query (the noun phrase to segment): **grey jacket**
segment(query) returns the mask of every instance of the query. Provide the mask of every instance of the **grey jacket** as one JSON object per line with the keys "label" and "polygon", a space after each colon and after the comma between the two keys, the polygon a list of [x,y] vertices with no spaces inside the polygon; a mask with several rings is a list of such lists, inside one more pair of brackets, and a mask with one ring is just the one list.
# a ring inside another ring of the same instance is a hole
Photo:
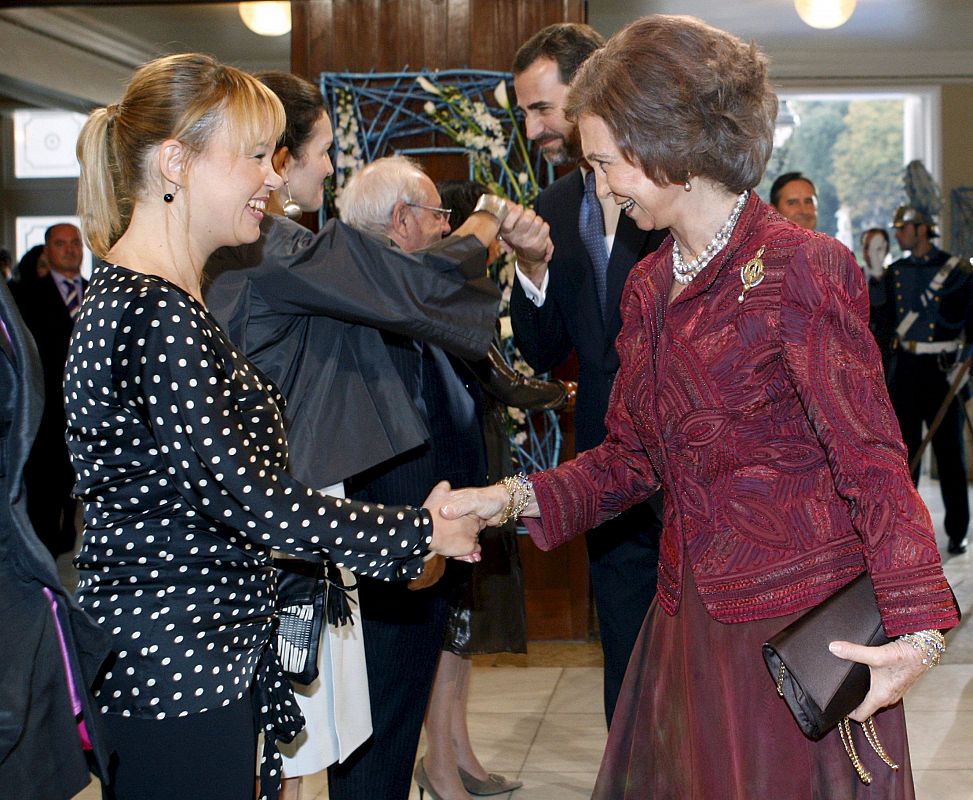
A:
{"label": "grey jacket", "polygon": [[390,361],[379,329],[422,340],[469,359],[481,358],[490,347],[500,294],[485,272],[486,250],[475,237],[450,237],[422,253],[408,254],[332,219],[316,234],[289,220],[267,216],[262,223],[262,235],[255,244],[218,250],[206,266],[206,304],[230,337],[288,399],[286,413],[292,474],[307,485],[325,487],[420,445],[429,435],[421,415]]}

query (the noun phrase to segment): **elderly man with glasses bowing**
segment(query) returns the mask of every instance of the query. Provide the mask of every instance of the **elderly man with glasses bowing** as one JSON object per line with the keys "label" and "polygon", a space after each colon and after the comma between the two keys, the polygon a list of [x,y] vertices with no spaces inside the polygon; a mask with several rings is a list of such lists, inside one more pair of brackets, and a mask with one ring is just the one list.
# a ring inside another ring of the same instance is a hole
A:
{"label": "elderly man with glasses bowing", "polygon": [[[425,570],[425,589],[422,578],[407,586],[359,578],[359,592],[374,737],[343,762],[329,768],[329,797],[333,800],[373,797],[385,800],[406,800],[422,721],[446,627],[449,595],[448,580],[434,586],[443,568],[430,561]],[[394,503],[393,498],[413,497],[443,478],[455,486],[480,485],[487,479],[475,375],[439,348],[401,335],[383,332],[382,337],[397,372],[424,418],[428,434],[426,443],[345,482],[349,497]],[[395,155],[372,162],[353,177],[337,200],[341,219],[349,226],[387,240],[408,253],[428,248],[450,233],[449,215],[432,180],[410,159]],[[496,216],[505,241],[527,257],[549,258],[551,250],[547,225],[533,212],[486,194],[475,209]]]}

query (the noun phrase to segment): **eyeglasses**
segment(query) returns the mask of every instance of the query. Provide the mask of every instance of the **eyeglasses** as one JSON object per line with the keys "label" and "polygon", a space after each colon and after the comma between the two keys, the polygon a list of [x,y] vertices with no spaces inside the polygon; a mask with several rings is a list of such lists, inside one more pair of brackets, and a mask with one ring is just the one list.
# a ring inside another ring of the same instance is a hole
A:
{"label": "eyeglasses", "polygon": [[444,223],[448,223],[453,209],[436,207],[432,206],[415,203],[406,203],[407,206],[428,210],[438,215]]}

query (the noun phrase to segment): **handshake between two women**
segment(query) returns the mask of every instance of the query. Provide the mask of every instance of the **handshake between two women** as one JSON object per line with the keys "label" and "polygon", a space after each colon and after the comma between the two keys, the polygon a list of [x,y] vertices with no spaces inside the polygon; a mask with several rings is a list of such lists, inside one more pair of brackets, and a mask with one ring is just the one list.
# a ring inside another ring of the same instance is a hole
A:
{"label": "handshake between two women", "polygon": [[513,517],[536,517],[540,515],[539,508],[527,480],[522,478],[508,480],[482,488],[467,488],[452,490],[448,482],[442,481],[435,486],[423,504],[433,518],[433,532],[430,550],[440,555],[474,563],[480,561],[480,548],[478,536],[482,528],[500,526]]}

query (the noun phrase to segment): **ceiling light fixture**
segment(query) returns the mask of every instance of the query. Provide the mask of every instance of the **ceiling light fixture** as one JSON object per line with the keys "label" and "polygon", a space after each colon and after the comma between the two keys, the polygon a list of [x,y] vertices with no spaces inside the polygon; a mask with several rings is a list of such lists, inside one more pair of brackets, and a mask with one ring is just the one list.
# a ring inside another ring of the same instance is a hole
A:
{"label": "ceiling light fixture", "polygon": [[798,14],[803,21],[811,27],[819,29],[833,29],[839,27],[849,20],[855,9],[857,0],[794,0],[794,4]]}
{"label": "ceiling light fixture", "polygon": [[253,32],[263,36],[281,36],[291,32],[291,12],[289,0],[278,1],[272,0],[270,1],[248,2],[239,2],[238,7],[239,15],[246,26]]}

